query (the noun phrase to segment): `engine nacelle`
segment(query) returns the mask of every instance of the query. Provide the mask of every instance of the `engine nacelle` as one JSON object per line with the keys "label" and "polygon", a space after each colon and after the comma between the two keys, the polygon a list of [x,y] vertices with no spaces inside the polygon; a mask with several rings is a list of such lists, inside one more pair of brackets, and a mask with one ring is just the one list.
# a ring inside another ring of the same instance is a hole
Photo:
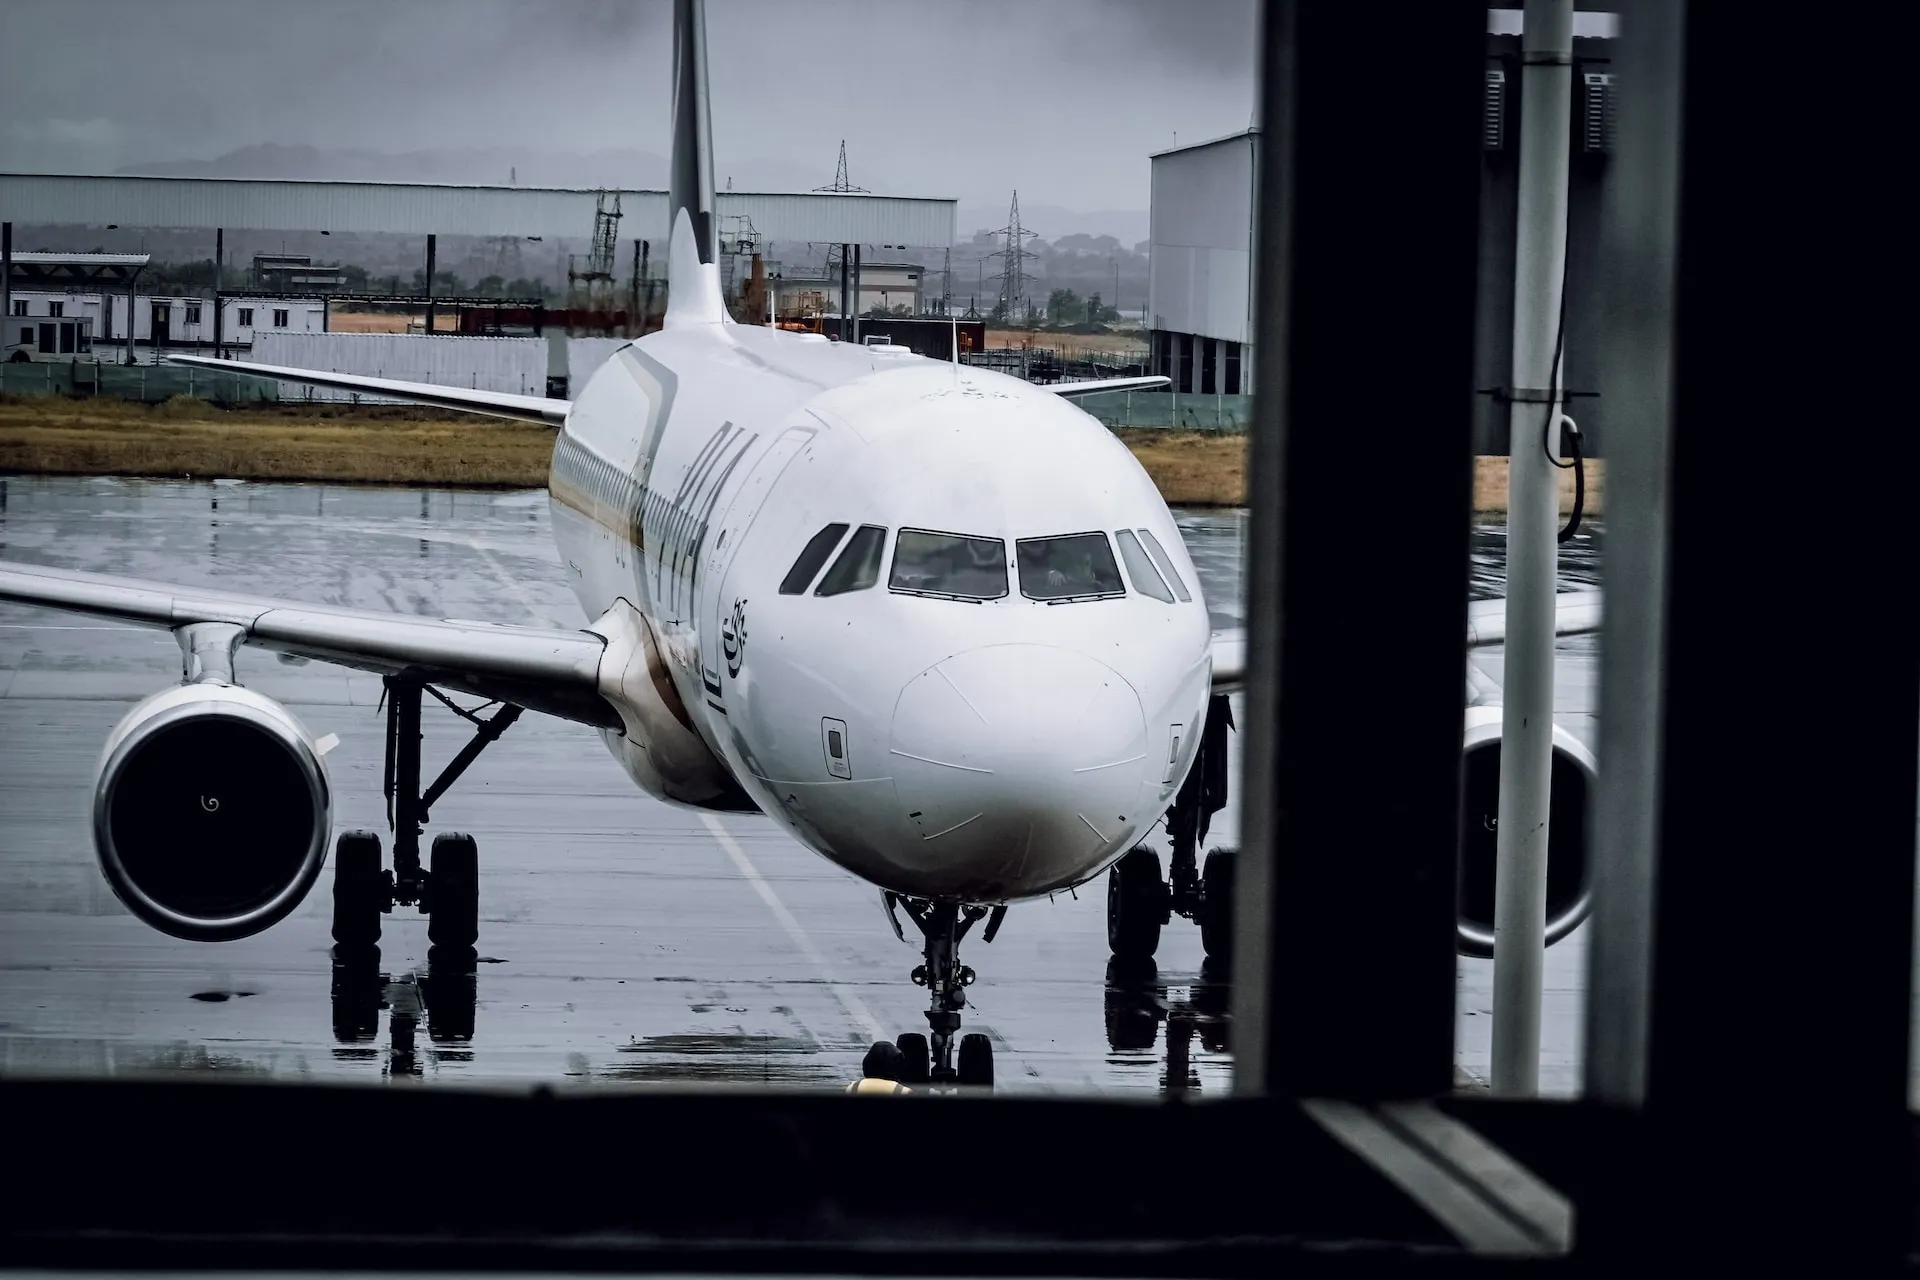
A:
{"label": "engine nacelle", "polygon": [[102,870],[117,896],[139,919],[172,936],[196,940],[227,940],[253,935],[283,918],[303,900],[324,865],[330,828],[330,788],[320,753],[308,732],[278,702],[243,687],[202,683],[172,687],[141,702],[112,731],[102,757],[93,804],[94,842]]}
{"label": "engine nacelle", "polygon": [[[1459,876],[1458,950],[1463,954],[1485,958],[1493,956],[1497,821],[1501,750],[1502,708],[1478,705],[1467,709],[1464,748],[1462,830]],[[1547,875],[1546,940],[1549,946],[1565,937],[1584,920],[1591,906],[1587,819],[1597,773],[1594,756],[1578,739],[1556,724],[1553,734]]]}

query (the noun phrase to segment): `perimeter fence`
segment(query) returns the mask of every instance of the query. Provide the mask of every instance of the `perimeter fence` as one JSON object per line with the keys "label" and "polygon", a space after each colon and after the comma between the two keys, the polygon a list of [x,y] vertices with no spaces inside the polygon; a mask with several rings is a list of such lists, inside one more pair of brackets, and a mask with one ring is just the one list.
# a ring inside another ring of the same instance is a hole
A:
{"label": "perimeter fence", "polygon": [[279,401],[279,385],[271,381],[182,366],[160,365],[122,365],[87,362],[21,362],[0,364],[0,396],[30,396],[105,397],[157,404],[178,396],[194,397],[225,406]]}

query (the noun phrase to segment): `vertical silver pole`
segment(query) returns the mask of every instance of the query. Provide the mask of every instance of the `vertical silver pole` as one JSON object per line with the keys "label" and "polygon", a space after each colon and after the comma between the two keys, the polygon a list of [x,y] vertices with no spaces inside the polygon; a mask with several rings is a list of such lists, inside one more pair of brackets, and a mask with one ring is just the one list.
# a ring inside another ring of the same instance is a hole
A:
{"label": "vertical silver pole", "polygon": [[13,332],[18,327],[13,320],[11,302],[12,238],[12,221],[0,222],[0,355],[11,341]]}
{"label": "vertical silver pole", "polygon": [[1528,0],[1524,10],[1522,96],[1510,421],[1505,675],[1496,857],[1492,1088],[1498,1094],[1527,1097],[1537,1093],[1549,835],[1558,517],[1556,473],[1548,450],[1557,451],[1558,404],[1544,394],[1561,383],[1555,363],[1566,247],[1568,173],[1570,144],[1572,0]]}

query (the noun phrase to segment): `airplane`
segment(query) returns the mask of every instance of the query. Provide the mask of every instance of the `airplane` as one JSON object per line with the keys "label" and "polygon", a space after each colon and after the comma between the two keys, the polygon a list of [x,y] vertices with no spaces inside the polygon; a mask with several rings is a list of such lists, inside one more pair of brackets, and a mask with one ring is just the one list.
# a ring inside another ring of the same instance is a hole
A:
{"label": "airplane", "polygon": [[[1107,871],[1109,941],[1116,958],[1149,959],[1173,913],[1198,920],[1210,956],[1230,951],[1232,850],[1196,851],[1225,796],[1227,697],[1243,677],[1244,639],[1212,632],[1198,577],[1169,509],[1134,456],[1072,397],[1169,381],[1145,376],[1045,386],[912,354],[731,321],[717,274],[702,3],[676,0],[668,297],[663,329],[622,347],[567,401],[194,357],[172,362],[356,391],[556,427],[548,490],[555,544],[588,623],[574,630],[417,618],[0,562],[0,599],[173,630],[183,654],[183,682],[141,701],[109,735],[97,775],[91,827],[106,880],[135,917],[176,937],[213,941],[254,935],[298,907],[327,863],[331,794],[322,750],[286,708],[234,679],[240,644],[378,673],[385,679],[392,863],[373,832],[342,832],[333,846],[333,936],[339,949],[371,948],[395,906],[418,906],[435,949],[472,949],[478,935],[478,851],[471,836],[441,832],[423,863],[420,845],[430,809],[483,749],[529,709],[591,726],[642,791],[685,807],[766,815],[811,849],[876,887],[897,937],[905,914],[921,934],[928,1034],[902,1034],[908,1080],[992,1087],[992,1041],[960,1030],[973,970],[959,963],[959,943],[978,924],[990,943],[1011,903],[1078,886]],[[421,696],[448,690],[499,704],[437,780],[421,786]],[[1584,866],[1554,880],[1553,937],[1584,913]],[[1498,718],[1469,707],[1469,757],[1498,749]],[[1165,817],[1173,843],[1170,881],[1141,839]],[[1592,629],[1594,601],[1562,597],[1562,630]],[[1462,917],[1462,949],[1490,943],[1491,913]],[[1563,808],[1556,778],[1554,832],[1584,828],[1572,794]],[[1563,732],[1554,749],[1589,777],[1591,757]],[[1497,639],[1498,618],[1481,607],[1470,642]],[[1491,885],[1492,838],[1466,844]]]}

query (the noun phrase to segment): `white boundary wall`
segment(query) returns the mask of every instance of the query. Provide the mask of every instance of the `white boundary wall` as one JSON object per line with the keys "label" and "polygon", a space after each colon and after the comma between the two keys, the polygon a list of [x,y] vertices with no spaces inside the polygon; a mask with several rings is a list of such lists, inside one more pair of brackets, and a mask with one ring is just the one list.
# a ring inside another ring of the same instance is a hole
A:
{"label": "white boundary wall", "polygon": [[[545,395],[548,364],[548,341],[546,337],[339,333],[285,333],[256,331],[248,359],[253,362],[531,396]],[[576,337],[567,339],[570,394],[577,394],[587,379],[627,339]],[[280,399],[367,403],[401,403],[387,398],[284,382],[280,384]]]}

